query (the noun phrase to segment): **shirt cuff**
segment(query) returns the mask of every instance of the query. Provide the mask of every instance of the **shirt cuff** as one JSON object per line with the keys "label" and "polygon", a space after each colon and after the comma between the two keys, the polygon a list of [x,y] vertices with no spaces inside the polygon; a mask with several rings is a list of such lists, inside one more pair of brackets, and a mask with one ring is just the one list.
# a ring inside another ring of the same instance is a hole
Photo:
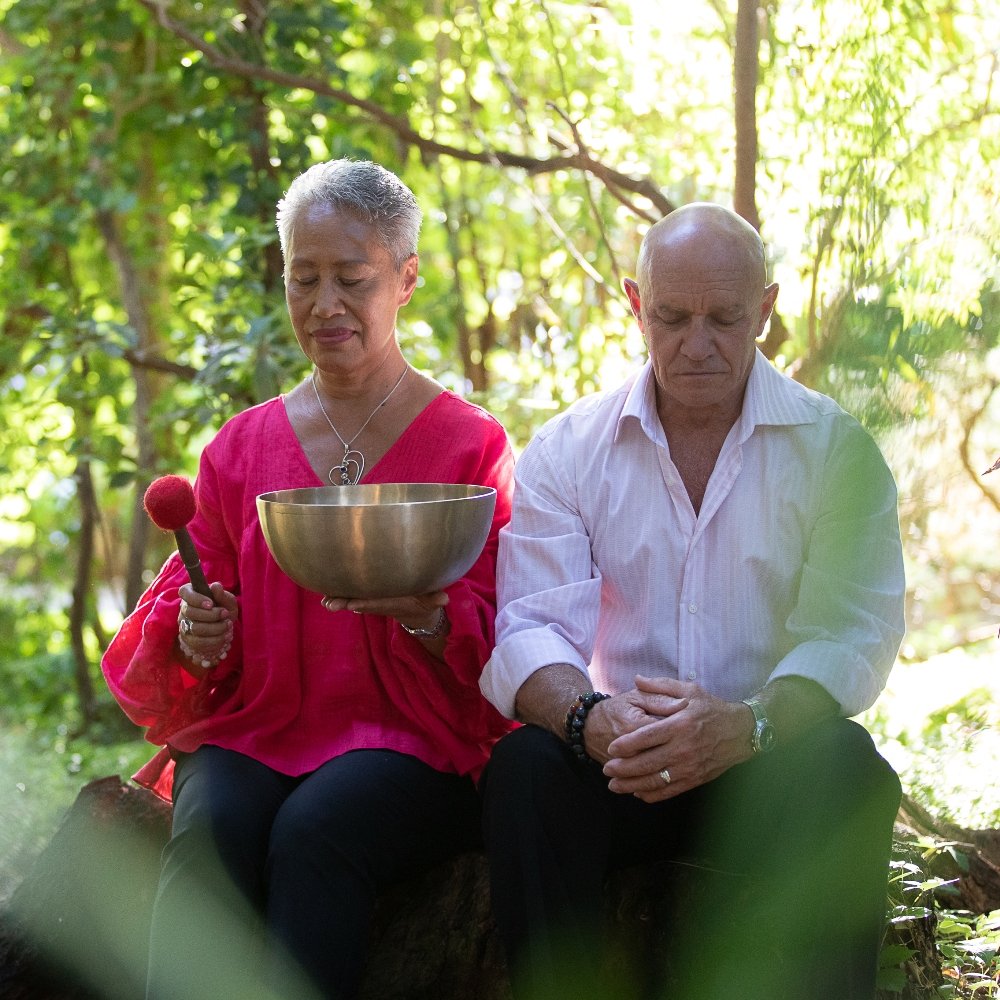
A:
{"label": "shirt cuff", "polygon": [[848,646],[830,641],[810,641],[797,646],[779,662],[768,680],[790,676],[805,677],[819,684],[837,701],[844,716],[851,717],[859,714],[874,704],[885,685],[886,678],[875,672],[867,661]]}
{"label": "shirt cuff", "polygon": [[589,687],[590,681],[587,666],[572,645],[547,628],[536,628],[519,632],[502,641],[495,649],[480,678],[480,689],[485,698],[502,714],[509,719],[516,719],[515,705],[517,692],[526,680],[539,669],[555,664],[567,664],[581,671],[583,683]]}

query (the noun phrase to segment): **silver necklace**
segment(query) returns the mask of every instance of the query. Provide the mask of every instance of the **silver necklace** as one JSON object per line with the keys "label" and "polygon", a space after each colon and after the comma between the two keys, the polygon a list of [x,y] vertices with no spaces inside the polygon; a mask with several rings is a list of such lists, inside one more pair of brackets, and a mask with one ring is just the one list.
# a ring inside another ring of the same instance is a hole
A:
{"label": "silver necklace", "polygon": [[[344,448],[344,455],[339,465],[335,465],[329,470],[328,479],[332,485],[356,485],[364,473],[365,459],[363,454],[352,446],[379,410],[385,405],[400,386],[409,368],[408,363],[399,378],[391,390],[375,408],[350,440],[345,440],[336,427],[325,409],[317,387],[315,368],[312,374],[311,380],[318,405],[325,419]],[[339,474],[339,483],[335,478],[335,474]]]}

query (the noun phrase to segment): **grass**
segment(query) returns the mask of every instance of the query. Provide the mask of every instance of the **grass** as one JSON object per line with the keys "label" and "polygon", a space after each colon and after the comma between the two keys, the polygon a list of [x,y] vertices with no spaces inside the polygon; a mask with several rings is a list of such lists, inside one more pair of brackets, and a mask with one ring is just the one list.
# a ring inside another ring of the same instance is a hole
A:
{"label": "grass", "polygon": [[72,804],[83,784],[94,778],[110,775],[130,776],[151,754],[153,749],[139,738],[126,741],[98,742],[72,737],[64,724],[50,729],[37,725],[8,721],[0,725],[0,824],[0,907],[4,904],[28,871],[34,859],[51,837],[60,820]]}

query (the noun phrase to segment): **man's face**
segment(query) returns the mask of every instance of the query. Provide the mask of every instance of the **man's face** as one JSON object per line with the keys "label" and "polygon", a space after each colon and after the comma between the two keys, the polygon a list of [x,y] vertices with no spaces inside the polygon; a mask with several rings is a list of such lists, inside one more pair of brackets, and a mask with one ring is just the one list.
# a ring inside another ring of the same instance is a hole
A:
{"label": "man's face", "polygon": [[761,276],[744,244],[715,230],[696,230],[667,235],[649,249],[641,292],[636,282],[626,282],[626,290],[650,354],[658,389],[657,394],[660,411],[701,411],[707,416],[734,417],[740,411],[744,389],[755,357],[755,343],[770,313],[778,286],[762,287]]}
{"label": "man's face", "polygon": [[305,207],[293,223],[288,246],[285,279],[287,305],[295,334],[306,356],[321,370],[362,373],[377,368],[394,342],[396,318],[399,308],[410,299],[417,279],[417,258],[413,254],[398,270],[389,252],[378,242],[374,229],[350,212],[337,210],[325,205]]}

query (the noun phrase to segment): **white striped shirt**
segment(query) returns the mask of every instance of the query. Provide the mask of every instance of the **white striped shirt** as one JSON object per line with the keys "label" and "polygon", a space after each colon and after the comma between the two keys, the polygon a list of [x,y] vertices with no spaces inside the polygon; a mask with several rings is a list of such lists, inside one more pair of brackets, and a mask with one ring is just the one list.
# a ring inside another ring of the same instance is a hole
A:
{"label": "white striped shirt", "polygon": [[619,389],[582,399],[542,428],[516,463],[513,517],[499,539],[497,644],[480,680],[484,696],[511,718],[517,690],[535,670],[562,662],[582,671],[581,687],[615,693],[633,688],[636,673],[689,680],[730,701],[750,696],[772,678],[794,675],[818,681],[839,703],[844,716],[869,708],[882,689],[903,637],[904,576],[894,480],[869,434],[832,400],[781,375],[758,351],[747,387],[742,414],[726,438],[697,516],[670,453],[655,407],[654,380],[648,363]]}

